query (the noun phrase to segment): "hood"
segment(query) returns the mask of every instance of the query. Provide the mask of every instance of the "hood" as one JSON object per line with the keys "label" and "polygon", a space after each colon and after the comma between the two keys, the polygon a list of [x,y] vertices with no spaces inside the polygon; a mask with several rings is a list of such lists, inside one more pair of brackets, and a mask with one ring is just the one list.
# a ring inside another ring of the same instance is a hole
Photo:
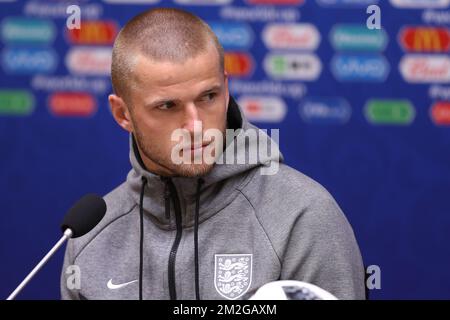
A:
{"label": "hood", "polygon": [[[182,210],[182,227],[191,227],[194,222],[194,208],[197,195],[200,202],[199,219],[200,223],[228,205],[237,194],[236,188],[245,182],[250,172],[259,167],[263,170],[283,161],[282,155],[279,151],[277,143],[264,132],[248,122],[240,108],[232,97],[230,97],[227,115],[227,129],[241,130],[234,138],[233,142],[227,141],[224,150],[224,155],[233,154],[235,159],[250,159],[249,154],[258,155],[253,161],[248,161],[244,164],[227,164],[216,162],[210,172],[203,176],[201,188],[197,194],[198,177],[170,177],[176,189]],[[147,181],[142,205],[145,215],[161,228],[166,229],[176,229],[173,220],[167,215],[164,196],[166,185],[164,178],[148,171],[142,161],[132,133],[130,136],[130,159],[132,168],[127,177],[127,183],[129,191],[136,204],[140,204],[140,195],[143,186],[142,177]],[[245,139],[243,135],[250,129],[258,132],[260,140],[265,141],[268,146],[264,151],[258,154],[258,142],[251,139]]]}

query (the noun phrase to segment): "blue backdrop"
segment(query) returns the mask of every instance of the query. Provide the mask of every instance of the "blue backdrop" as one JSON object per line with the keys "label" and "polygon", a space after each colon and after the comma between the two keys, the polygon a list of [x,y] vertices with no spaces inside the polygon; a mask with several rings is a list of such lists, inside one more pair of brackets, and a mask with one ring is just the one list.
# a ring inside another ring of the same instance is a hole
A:
{"label": "blue backdrop", "polygon": [[[253,122],[262,128],[280,128],[280,146],[287,163],[320,182],[333,194],[353,226],[366,265],[379,265],[381,272],[381,289],[371,290],[371,299],[450,298],[450,200],[450,56],[450,0],[393,0],[389,1],[345,0],[206,0],[62,1],[4,1],[0,2],[0,194],[0,298],[7,296],[60,236],[59,224],[65,211],[80,197],[89,191],[104,195],[123,181],[130,167],[128,160],[128,136],[113,120],[108,107],[110,50],[115,36],[126,21],[142,10],[154,6],[177,6],[197,14],[210,23],[226,49],[226,67],[231,75],[231,90]],[[63,254],[61,250],[19,297],[30,299],[59,299],[59,277]],[[67,6],[79,4],[81,15],[81,29],[68,30],[67,20],[76,8],[66,12]],[[379,4],[369,25],[376,25],[380,16],[382,30],[367,28],[369,4]]]}

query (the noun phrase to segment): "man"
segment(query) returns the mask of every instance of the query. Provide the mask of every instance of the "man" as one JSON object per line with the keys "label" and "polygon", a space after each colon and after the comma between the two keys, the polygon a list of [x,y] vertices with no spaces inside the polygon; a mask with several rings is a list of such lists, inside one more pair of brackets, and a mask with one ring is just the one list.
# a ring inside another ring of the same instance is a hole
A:
{"label": "man", "polygon": [[[223,50],[216,37],[204,22],[192,14],[176,9],[153,9],[136,16],[122,29],[114,44],[111,73],[114,92],[109,98],[113,117],[120,126],[130,133],[130,156],[132,167],[125,182],[105,197],[108,210],[100,224],[85,236],[68,242],[62,276],[61,286],[63,299],[237,299],[271,281],[286,279],[312,283],[343,299],[364,299],[364,273],[361,256],[351,228],[332,196],[320,185],[299,172],[283,164],[281,154],[274,152],[268,155],[258,149],[264,140],[240,139],[248,132],[253,131],[264,137],[273,151],[274,142],[246,120],[240,108],[229,94],[227,74],[224,70]],[[70,285],[70,275],[64,271],[70,264],[80,267],[81,282],[78,288]],[[230,163],[230,159],[251,159],[256,153],[258,161],[236,162]],[[226,139],[230,130],[236,132],[232,139]],[[181,130],[188,141],[175,133]]]}

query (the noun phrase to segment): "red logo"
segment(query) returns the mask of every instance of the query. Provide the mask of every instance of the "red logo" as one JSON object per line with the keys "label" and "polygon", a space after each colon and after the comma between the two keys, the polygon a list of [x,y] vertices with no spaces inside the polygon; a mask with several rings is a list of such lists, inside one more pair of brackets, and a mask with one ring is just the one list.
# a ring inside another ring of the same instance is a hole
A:
{"label": "red logo", "polygon": [[432,83],[441,82],[446,83],[450,81],[450,58],[446,55],[405,55],[400,62],[400,72],[406,81],[412,83]]}
{"label": "red logo", "polygon": [[246,107],[246,111],[250,114],[257,115],[261,113],[262,109],[261,105],[254,101],[249,101],[247,106]]}
{"label": "red logo", "polygon": [[431,117],[434,123],[438,125],[446,125],[446,126],[450,125],[450,102],[437,102],[431,109]]}
{"label": "red logo", "polygon": [[93,47],[73,46],[68,52],[65,59],[66,65],[70,72],[74,74],[87,75],[102,75],[106,76],[110,74],[111,61],[112,55],[112,47]]}
{"label": "red logo", "polygon": [[112,21],[86,21],[81,23],[81,28],[77,29],[67,30],[67,38],[69,43],[77,45],[108,45],[113,43],[118,31],[117,24]]}
{"label": "red logo", "polygon": [[250,121],[263,122],[281,122],[285,117],[287,112],[287,108],[285,102],[280,98],[276,96],[241,96],[238,101],[239,105],[242,106],[244,112]]}
{"label": "red logo", "polygon": [[402,29],[400,36],[400,40],[401,44],[405,51],[416,52],[445,52],[449,51],[450,47],[450,35],[449,31],[445,28],[421,27],[410,27]]}
{"label": "red logo", "polygon": [[317,49],[320,41],[320,35],[316,27],[311,24],[270,24],[265,27],[262,34],[264,41],[267,47],[274,49],[289,49],[312,50]]}
{"label": "red logo", "polygon": [[244,53],[232,52],[226,52],[224,57],[225,61],[225,69],[230,76],[239,77],[244,77],[249,76],[253,72],[253,68],[254,64],[252,57],[248,54]]}
{"label": "red logo", "polygon": [[96,102],[93,96],[87,93],[77,92],[59,92],[53,94],[49,97],[48,104],[50,110],[53,115],[58,116],[74,116],[87,117],[93,115],[96,111],[97,107]]}

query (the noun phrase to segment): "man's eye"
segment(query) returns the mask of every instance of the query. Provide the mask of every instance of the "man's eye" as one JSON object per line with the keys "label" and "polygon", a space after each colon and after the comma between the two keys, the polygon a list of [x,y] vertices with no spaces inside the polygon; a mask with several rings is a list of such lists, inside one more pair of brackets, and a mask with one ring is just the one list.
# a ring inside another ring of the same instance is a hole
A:
{"label": "man's eye", "polygon": [[207,101],[211,101],[215,99],[213,98],[215,98],[217,94],[215,93],[208,93],[207,95],[203,96],[202,100]]}
{"label": "man's eye", "polygon": [[168,102],[164,103],[158,106],[157,108],[161,110],[167,110],[173,108],[175,105],[175,103],[171,102]]}

